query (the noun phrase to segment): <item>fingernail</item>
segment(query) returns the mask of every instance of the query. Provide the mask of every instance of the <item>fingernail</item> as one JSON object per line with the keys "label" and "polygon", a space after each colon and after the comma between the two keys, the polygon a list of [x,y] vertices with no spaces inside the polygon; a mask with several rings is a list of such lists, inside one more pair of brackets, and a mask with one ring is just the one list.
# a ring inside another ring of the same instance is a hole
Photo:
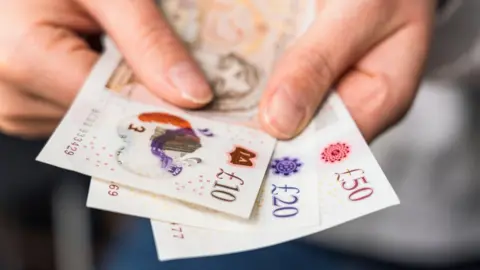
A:
{"label": "fingernail", "polygon": [[284,136],[289,138],[295,135],[301,127],[302,122],[306,115],[306,107],[304,104],[300,104],[299,100],[293,98],[292,94],[287,87],[280,87],[273,95],[266,109],[265,115],[267,124],[273,129]]}
{"label": "fingernail", "polygon": [[168,76],[173,86],[178,89],[181,93],[182,97],[192,102],[199,104],[206,104],[210,102],[213,98],[213,94],[205,80],[199,72],[195,69],[193,65],[187,62],[183,62],[175,65],[168,71]]}

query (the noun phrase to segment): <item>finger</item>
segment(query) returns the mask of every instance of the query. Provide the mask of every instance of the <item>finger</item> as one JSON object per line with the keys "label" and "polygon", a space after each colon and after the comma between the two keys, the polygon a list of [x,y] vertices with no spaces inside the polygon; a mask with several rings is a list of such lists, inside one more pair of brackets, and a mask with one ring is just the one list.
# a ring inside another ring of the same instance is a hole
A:
{"label": "finger", "polygon": [[16,43],[14,48],[7,59],[7,64],[0,68],[2,74],[7,74],[6,78],[31,94],[53,102],[65,108],[69,107],[77,94],[98,58],[98,54],[91,50],[85,41],[72,32],[64,28],[47,25],[39,25],[34,27]]}
{"label": "finger", "polygon": [[93,15],[101,23],[117,45],[136,75],[151,91],[170,102],[188,108],[195,108],[206,104],[211,101],[213,95],[199,68],[195,63],[182,43],[151,0],[140,0],[136,1],[124,0],[118,0],[114,2],[106,0],[79,0]]}
{"label": "finger", "polygon": [[416,93],[427,53],[430,36],[429,35],[428,26],[421,26],[414,25],[400,31],[376,47],[357,64],[354,69],[345,75],[338,84],[338,92],[366,140],[370,141],[394,123],[401,119],[409,108]]}
{"label": "finger", "polygon": [[[366,51],[400,24],[393,21],[387,24],[385,16],[379,16],[377,12],[367,5],[365,13],[339,7],[338,10],[344,12],[341,16],[335,15],[335,10],[327,8],[319,14],[318,18],[302,37],[289,49],[279,61],[270,79],[260,105],[260,118],[263,128],[272,135],[281,139],[288,139],[298,134],[307,125],[327,91],[339,76]],[[357,27],[360,22],[363,27]]]}
{"label": "finger", "polygon": [[40,118],[45,119],[61,119],[66,110],[46,100],[34,97],[31,95],[19,89],[0,82],[0,118],[14,121],[17,120],[36,119]]}
{"label": "finger", "polygon": [[0,132],[7,135],[18,137],[25,139],[42,139],[50,136],[55,129],[59,125],[60,119],[55,120],[47,119],[25,119],[23,120],[4,120],[0,121]]}

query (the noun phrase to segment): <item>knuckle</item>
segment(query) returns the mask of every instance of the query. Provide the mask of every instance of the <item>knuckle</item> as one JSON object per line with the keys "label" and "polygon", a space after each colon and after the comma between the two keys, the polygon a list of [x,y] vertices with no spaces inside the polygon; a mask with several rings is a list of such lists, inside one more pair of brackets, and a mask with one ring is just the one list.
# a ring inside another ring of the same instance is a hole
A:
{"label": "knuckle", "polygon": [[375,82],[373,85],[374,90],[376,94],[378,102],[378,107],[382,108],[383,110],[388,109],[394,117],[397,115],[403,115],[408,109],[412,101],[414,91],[409,87],[407,87],[407,84],[399,83],[395,84],[389,76],[385,74],[379,74],[376,78]]}
{"label": "knuckle", "polygon": [[0,55],[0,76],[5,77],[2,79],[21,81],[29,76],[29,71],[33,58],[33,51],[37,49],[39,45],[38,40],[38,34],[34,27],[25,27],[23,31],[19,31],[16,36],[9,36],[6,42],[1,44]]}
{"label": "knuckle", "polygon": [[12,99],[12,91],[16,91],[16,89],[7,88],[5,85],[0,84],[0,118],[3,119],[11,119],[16,117],[17,116],[22,114],[22,110],[20,109],[19,111],[19,107],[16,101]]}
{"label": "knuckle", "polygon": [[373,80],[372,87],[373,91],[378,94],[377,95],[384,97],[382,100],[387,101],[390,99],[388,97],[390,92],[391,86],[390,80],[386,75],[379,73],[375,78],[375,80]]}
{"label": "knuckle", "polygon": [[[396,92],[397,93],[392,93],[390,94],[390,98],[393,102],[393,106],[396,108],[395,113],[393,117],[393,121],[396,122],[404,118],[407,113],[411,107],[416,93],[415,89],[400,89],[394,92]],[[390,91],[388,92],[392,92],[394,91]]]}
{"label": "knuckle", "polygon": [[160,46],[169,46],[172,41],[168,34],[165,30],[165,27],[160,26],[157,24],[153,24],[155,25],[146,26],[140,35],[139,45],[143,50],[147,51]]}
{"label": "knuckle", "polygon": [[320,79],[323,81],[327,81],[329,82],[333,80],[333,71],[327,56],[326,56],[324,52],[320,52],[316,50],[311,49],[300,55],[301,56],[301,60],[305,63],[305,67],[309,73],[313,75],[316,79]]}
{"label": "knuckle", "polygon": [[147,26],[140,34],[139,39],[137,43],[137,48],[139,48],[143,55],[143,57],[147,59],[153,57],[157,57],[161,55],[163,59],[173,54],[166,52],[169,51],[178,50],[180,44],[176,36],[170,29],[167,25],[163,23],[153,24],[151,26]]}
{"label": "knuckle", "polygon": [[33,125],[28,122],[24,122],[16,120],[6,119],[0,116],[0,133],[7,135],[21,138],[26,139],[33,139],[44,138],[49,135],[55,130],[55,126],[47,124],[43,126]]}
{"label": "knuckle", "polygon": [[331,85],[334,76],[332,68],[328,60],[328,56],[323,52],[311,47],[303,47],[287,52],[286,57],[282,59],[282,63],[279,63],[280,70],[276,72],[281,81],[285,81],[290,85],[289,89],[292,91],[291,95],[298,104],[306,107],[306,109],[313,112],[316,108],[321,100],[325,92]]}
{"label": "knuckle", "polygon": [[364,0],[360,3],[364,6],[365,9],[370,10],[376,11],[379,10],[383,10],[387,7],[394,7],[392,6],[396,3],[393,1],[375,0]]}
{"label": "knuckle", "polygon": [[7,135],[14,136],[22,136],[26,134],[25,129],[16,123],[10,120],[0,117],[0,132]]}
{"label": "knuckle", "polygon": [[10,78],[14,74],[18,72],[18,61],[15,59],[18,58],[18,54],[15,50],[13,46],[13,42],[9,40],[10,44],[3,44],[5,43],[0,44],[0,79],[2,79],[6,80]]}
{"label": "knuckle", "polygon": [[158,46],[161,41],[161,30],[157,27],[151,26],[149,26],[144,28],[142,32],[140,33],[140,37],[138,41],[138,45],[141,49],[143,51],[149,51]]}
{"label": "knuckle", "polygon": [[40,49],[47,52],[56,50],[58,47],[65,46],[69,51],[76,47],[80,45],[85,47],[86,45],[83,39],[71,38],[76,36],[72,32],[65,28],[61,27],[57,27],[49,26],[48,29],[39,29],[42,27],[36,27],[39,28],[37,31],[44,31],[43,36],[45,36],[45,40],[44,43]]}
{"label": "knuckle", "polygon": [[4,104],[0,105],[3,107],[0,110],[0,118],[7,120],[11,120],[21,118],[29,115],[24,110],[19,107],[11,106],[4,103]]}
{"label": "knuckle", "polygon": [[0,118],[5,119],[9,119],[15,117],[15,115],[18,113],[13,112],[11,106],[8,105],[8,103],[2,103],[0,107]]}
{"label": "knuckle", "polygon": [[301,52],[296,56],[298,65],[298,70],[303,79],[311,86],[313,86],[318,89],[319,87],[323,89],[328,88],[334,79],[334,75],[332,67],[328,57],[325,53],[314,49],[306,49]]}
{"label": "knuckle", "polygon": [[404,117],[412,104],[415,91],[394,85],[391,79],[386,75],[380,74],[375,77],[371,86],[371,91],[374,93],[368,101],[368,107],[373,111],[372,114],[384,119],[389,123],[396,123]]}
{"label": "knuckle", "polygon": [[369,114],[377,116],[383,118],[388,118],[389,113],[390,115],[394,106],[391,90],[391,85],[390,81],[388,77],[382,74],[379,74],[374,77],[369,79],[370,84],[365,94],[369,98],[365,100],[365,104],[358,104],[367,107]]}

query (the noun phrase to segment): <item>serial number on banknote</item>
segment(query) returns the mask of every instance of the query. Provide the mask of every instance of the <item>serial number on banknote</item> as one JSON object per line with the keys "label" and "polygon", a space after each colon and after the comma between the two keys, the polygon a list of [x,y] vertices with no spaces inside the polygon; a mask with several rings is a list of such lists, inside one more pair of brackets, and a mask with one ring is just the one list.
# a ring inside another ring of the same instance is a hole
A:
{"label": "serial number on banknote", "polygon": [[90,130],[89,128],[93,127],[94,124],[99,117],[100,111],[96,109],[92,109],[85,119],[84,121],[72,139],[72,140],[66,147],[64,151],[65,154],[71,156],[75,155],[75,154],[80,147],[80,145],[88,134]]}
{"label": "serial number on banknote", "polygon": [[185,237],[183,231],[183,229],[181,225],[176,223],[170,223],[172,227],[171,226],[172,236],[173,238],[182,239],[186,238]]}

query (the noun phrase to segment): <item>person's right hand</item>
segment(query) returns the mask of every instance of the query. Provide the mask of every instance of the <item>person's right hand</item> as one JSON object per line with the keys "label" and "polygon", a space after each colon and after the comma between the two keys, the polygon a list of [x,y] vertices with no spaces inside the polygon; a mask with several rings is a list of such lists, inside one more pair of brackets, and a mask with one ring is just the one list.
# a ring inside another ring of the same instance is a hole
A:
{"label": "person's right hand", "polygon": [[174,104],[187,108],[202,107],[214,97],[200,70],[160,13],[153,0],[16,0],[2,2],[0,12],[0,132],[11,135],[27,138],[45,138],[51,134],[72,102],[98,58],[97,54],[82,37],[106,32],[114,41],[139,79],[155,94]]}

